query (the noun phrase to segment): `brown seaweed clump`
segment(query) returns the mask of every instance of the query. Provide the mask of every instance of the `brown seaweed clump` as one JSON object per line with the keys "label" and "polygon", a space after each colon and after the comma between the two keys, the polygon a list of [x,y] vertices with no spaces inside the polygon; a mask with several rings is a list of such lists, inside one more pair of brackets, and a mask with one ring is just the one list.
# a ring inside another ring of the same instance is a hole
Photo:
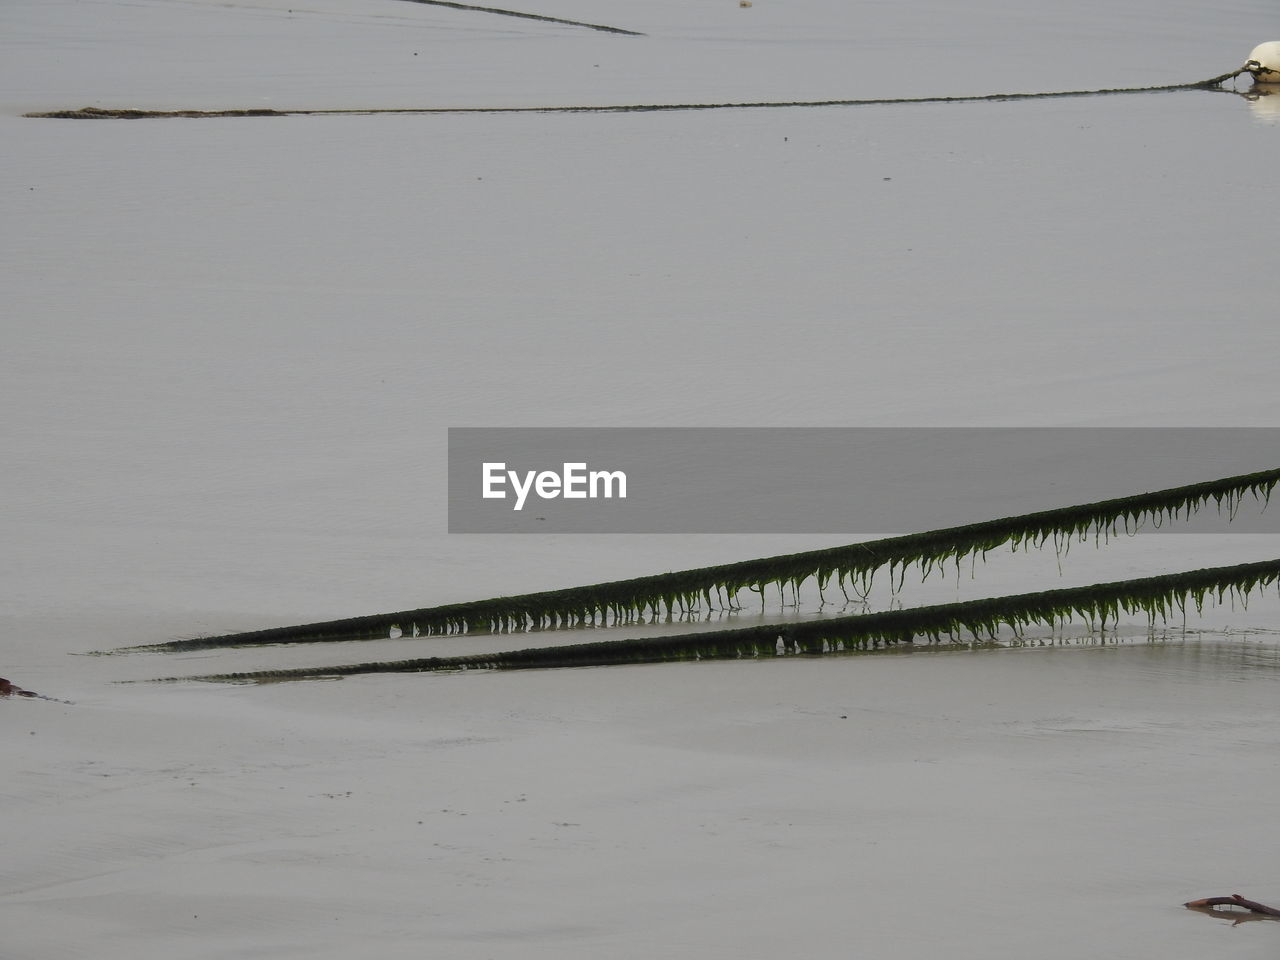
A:
{"label": "brown seaweed clump", "polygon": [[0,697],[20,696],[27,697],[36,697],[40,695],[33,692],[21,688],[4,678],[0,678]]}

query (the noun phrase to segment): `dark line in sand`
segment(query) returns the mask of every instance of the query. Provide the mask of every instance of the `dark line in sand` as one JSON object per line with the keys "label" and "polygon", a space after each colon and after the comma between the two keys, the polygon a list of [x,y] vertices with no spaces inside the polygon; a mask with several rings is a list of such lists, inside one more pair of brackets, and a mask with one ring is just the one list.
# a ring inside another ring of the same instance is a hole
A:
{"label": "dark line in sand", "polygon": [[642,33],[614,27],[504,9],[453,2],[449,0],[409,0],[417,3],[440,6],[462,10],[486,13],[581,27],[599,31],[631,36],[646,36]]}
{"label": "dark line in sand", "polygon": [[875,99],[839,99],[815,101],[608,105],[588,106],[368,108],[306,109],[147,110],[127,108],[85,108],[23,114],[28,118],[77,119],[220,118],[243,117],[328,116],[390,114],[419,115],[444,114],[595,113],[660,112],[734,109],[849,107],[855,106],[993,102],[1170,92],[1186,90],[1214,90],[1243,73],[1244,69],[1207,80],[1193,83],[1133,88],[1115,88],[1079,91],[992,94],[967,96]]}

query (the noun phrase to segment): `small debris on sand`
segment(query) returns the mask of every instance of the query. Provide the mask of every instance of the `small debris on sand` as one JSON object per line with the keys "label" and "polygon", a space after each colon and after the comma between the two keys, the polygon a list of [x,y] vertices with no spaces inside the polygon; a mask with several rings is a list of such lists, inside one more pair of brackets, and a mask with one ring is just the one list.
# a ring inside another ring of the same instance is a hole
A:
{"label": "small debris on sand", "polygon": [[30,691],[21,688],[4,678],[0,678],[0,697],[20,696],[27,697],[39,697],[40,695]]}

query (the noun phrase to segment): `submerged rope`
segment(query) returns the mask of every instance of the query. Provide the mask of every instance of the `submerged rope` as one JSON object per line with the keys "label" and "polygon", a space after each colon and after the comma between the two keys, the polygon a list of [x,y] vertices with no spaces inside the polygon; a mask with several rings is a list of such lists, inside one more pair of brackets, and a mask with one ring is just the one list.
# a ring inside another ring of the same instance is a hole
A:
{"label": "submerged rope", "polygon": [[163,678],[222,682],[291,680],[373,673],[458,671],[472,669],[520,669],[610,665],[710,659],[740,659],[791,653],[817,655],[912,642],[921,635],[933,643],[964,633],[996,643],[996,630],[1004,626],[1019,630],[1034,623],[1054,628],[1077,614],[1104,626],[1124,613],[1145,612],[1151,624],[1185,610],[1190,599],[1200,611],[1206,599],[1245,598],[1254,591],[1280,581],[1280,561],[1274,560],[1050,591],[818,620],[662,637],[618,640],[491,653],[321,667]]}
{"label": "submerged rope", "polygon": [[1039,547],[1051,539],[1058,545],[1073,538],[1134,532],[1145,519],[1157,524],[1187,517],[1211,501],[1232,516],[1246,494],[1266,504],[1280,477],[1280,468],[1132,496],[843,546],[558,590],[217,636],[175,640],[123,650],[176,651],[286,643],[383,639],[396,628],[405,636],[447,635],[477,631],[520,631],[622,621],[649,612],[656,616],[712,604],[712,594],[728,597],[729,604],[743,588],[762,593],[766,585],[791,585],[793,589],[813,577],[822,588],[834,577],[843,591],[846,579],[857,593],[867,594],[876,571],[888,566],[891,582],[903,578],[909,565],[919,565],[925,577],[932,569],[1006,545]]}
{"label": "submerged rope", "polygon": [[984,95],[804,101],[657,104],[578,106],[373,108],[299,109],[258,108],[214,110],[155,110],[89,107],[23,114],[26,118],[64,119],[230,118],[239,117],[326,116],[392,114],[420,115],[439,114],[600,113],[696,111],[705,110],[780,108],[798,108],[1012,101],[1215,89],[1249,71],[1243,68],[1207,80],[1182,84],[1056,92],[988,94]]}

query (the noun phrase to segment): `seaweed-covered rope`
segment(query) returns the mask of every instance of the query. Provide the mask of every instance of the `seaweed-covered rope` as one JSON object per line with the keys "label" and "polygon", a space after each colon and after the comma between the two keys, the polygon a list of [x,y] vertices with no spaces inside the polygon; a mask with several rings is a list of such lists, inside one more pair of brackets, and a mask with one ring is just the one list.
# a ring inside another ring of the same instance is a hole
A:
{"label": "seaweed-covered rope", "polygon": [[1133,531],[1144,521],[1157,524],[1189,516],[1210,502],[1232,515],[1244,497],[1252,496],[1265,504],[1280,478],[1280,468],[1132,496],[908,535],[798,553],[564,589],[218,636],[183,639],[124,649],[131,650],[175,651],[270,644],[387,638],[396,629],[409,636],[445,635],[478,631],[520,631],[622,621],[649,613],[656,616],[722,603],[729,606],[743,588],[762,593],[767,585],[796,587],[813,577],[822,589],[834,578],[842,591],[846,584],[866,595],[875,572],[887,567],[891,576],[901,577],[909,566],[918,564],[923,575],[940,566],[1004,546],[1041,546],[1050,540],[1062,547],[1073,538]]}
{"label": "seaweed-covered rope", "polygon": [[458,671],[472,669],[526,669],[773,656],[781,652],[813,655],[913,642],[918,636],[936,642],[963,634],[994,640],[999,627],[1018,629],[1037,624],[1052,628],[1080,616],[1104,626],[1108,620],[1116,624],[1121,613],[1145,612],[1151,624],[1185,610],[1190,600],[1199,611],[1207,599],[1241,598],[1280,580],[1280,559],[1072,588],[818,620],[662,637],[618,640],[480,654],[306,668],[165,678],[213,681],[277,681],[373,673]]}
{"label": "seaweed-covered rope", "polygon": [[984,95],[806,101],[604,105],[501,107],[468,107],[285,109],[258,108],[211,110],[157,110],[89,107],[23,114],[26,118],[71,119],[212,118],[400,114],[610,113],[687,111],[733,109],[840,107],[944,103],[991,102],[1170,92],[1188,90],[1213,90],[1249,71],[1243,68],[1207,80],[1190,83],[1141,87],[1052,92],[988,94]]}

